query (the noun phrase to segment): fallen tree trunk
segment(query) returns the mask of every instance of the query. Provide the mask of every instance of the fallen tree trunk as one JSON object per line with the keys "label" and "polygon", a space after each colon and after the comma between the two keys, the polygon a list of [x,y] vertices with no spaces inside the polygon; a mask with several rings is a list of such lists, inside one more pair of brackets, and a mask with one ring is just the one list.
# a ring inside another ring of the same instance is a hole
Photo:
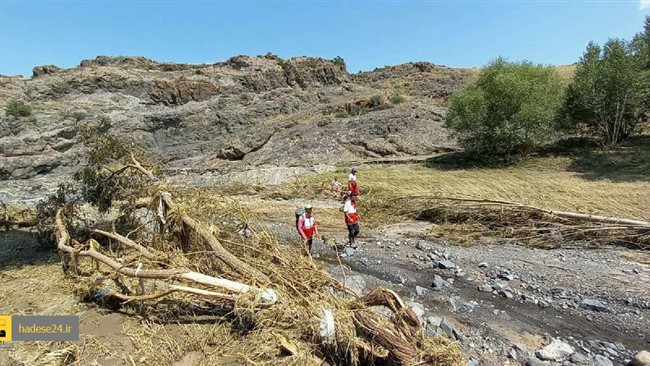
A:
{"label": "fallen tree trunk", "polygon": [[615,224],[633,228],[634,229],[650,229],[650,222],[638,220],[621,218],[570,212],[545,209],[538,207],[526,205],[519,203],[506,201],[486,199],[478,199],[460,198],[433,196],[407,196],[406,198],[418,198],[464,202],[469,202],[489,204],[516,207],[548,214],[560,217],[599,223]]}
{"label": "fallen tree trunk", "polygon": [[[333,364],[366,364],[377,363],[411,365],[428,363],[448,366],[462,364],[459,348],[450,340],[440,338],[433,340],[426,339],[418,318],[395,292],[379,288],[365,296],[348,299],[335,290],[344,287],[295,248],[286,247],[281,239],[262,229],[258,230],[268,234],[246,238],[231,234],[227,243],[232,252],[227,250],[209,227],[195,218],[221,217],[232,209],[189,192],[187,201],[176,203],[170,193],[164,192],[166,186],[132,156],[132,161],[113,170],[109,178],[95,179],[97,175],[104,176],[104,172],[90,171],[84,186],[106,193],[100,199],[123,198],[127,204],[120,206],[121,214],[132,213],[137,201],[150,194],[155,197],[163,234],[151,236],[152,247],[139,244],[139,238],[128,234],[91,229],[94,238],[100,236],[119,242],[115,255],[107,253],[92,237],[82,244],[70,236],[74,226],[66,227],[69,211],[58,209],[54,218],[57,246],[67,262],[70,258],[74,268],[84,268],[79,288],[85,299],[111,298],[101,305],[112,307],[135,301],[166,301],[142,308],[162,318],[187,315],[191,317],[202,315],[193,308],[186,314],[182,305],[188,305],[187,300],[197,297],[229,313],[218,313],[218,324],[196,324],[196,332],[201,333],[209,327],[227,327],[210,336],[209,347],[216,341],[225,352],[245,355],[241,362],[266,362],[282,354],[282,363],[297,364],[329,362]],[[385,306],[393,311],[394,316],[389,319],[373,311],[369,306]],[[202,334],[192,334],[191,346],[203,342]],[[110,180],[115,176],[130,169],[129,179]],[[209,276],[216,271],[224,270],[229,279]],[[86,259],[79,264],[80,257],[91,258],[93,269],[89,274]],[[218,362],[219,350],[214,350],[215,357],[205,361],[206,365]],[[151,181],[146,189],[139,178],[140,173]],[[155,280],[155,286],[145,289],[144,279]],[[208,261],[189,255],[206,252]],[[272,274],[274,290],[268,289],[268,275]],[[260,304],[278,304],[258,312]],[[233,347],[230,334],[241,334]],[[105,201],[90,201],[105,210]],[[170,248],[170,252],[161,252],[152,248]],[[284,338],[273,348],[279,333]],[[283,296],[280,305],[274,289]],[[238,211],[242,218],[251,217],[242,211]],[[140,230],[138,223],[128,222],[128,229],[134,224]],[[140,291],[130,290],[137,284]],[[182,213],[183,208],[194,216]],[[179,304],[179,313],[172,308]]]}
{"label": "fallen tree trunk", "polygon": [[92,230],[92,234],[93,233],[101,235],[117,241],[129,247],[138,251],[146,258],[152,260],[156,260],[156,255],[143,246],[137,243],[132,240],[122,236],[112,231],[112,233],[96,229]]}
{"label": "fallen tree trunk", "polygon": [[[229,267],[238,273],[245,276],[250,276],[254,281],[265,283],[271,282],[268,276],[250,266],[236,257],[226,250],[216,238],[197,221],[190,216],[184,213],[180,213],[180,221],[187,227],[197,233],[208,247],[209,246],[215,256]],[[143,167],[132,154],[131,159],[134,164],[127,166],[139,170],[152,181],[154,177],[152,172]],[[176,211],[176,207],[169,193],[160,192],[162,200],[169,211]]]}
{"label": "fallen tree trunk", "polygon": [[[72,257],[74,262],[75,258],[82,256],[90,257],[108,266],[119,273],[133,278],[152,279],[179,280],[187,282],[215,287],[234,292],[237,294],[245,294],[251,291],[258,292],[263,303],[269,305],[277,302],[277,296],[273,290],[269,289],[260,289],[248,285],[225,279],[208,276],[201,273],[178,269],[169,269],[159,270],[132,268],[126,267],[114,259],[98,252],[91,246],[84,250],[81,248],[75,248],[69,245],[70,237],[63,223],[62,214],[62,210],[60,209],[56,212],[55,224],[56,228],[57,246],[60,251],[67,253]],[[210,292],[204,292],[205,290],[176,286],[176,290],[202,295],[220,297],[222,294]]]}

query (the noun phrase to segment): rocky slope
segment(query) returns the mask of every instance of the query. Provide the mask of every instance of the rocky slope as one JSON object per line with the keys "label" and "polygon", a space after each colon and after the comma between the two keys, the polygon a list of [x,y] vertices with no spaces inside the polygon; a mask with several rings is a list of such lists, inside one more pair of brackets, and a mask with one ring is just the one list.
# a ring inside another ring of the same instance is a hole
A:
{"label": "rocky slope", "polygon": [[269,54],[256,57],[238,56],[221,63],[197,65],[162,63],[138,57],[96,57],[68,70],[51,65],[35,67],[32,78],[0,77],[0,105],[16,100],[28,103],[33,109],[33,115],[17,118],[7,114],[5,108],[0,108],[0,180],[10,180],[17,185],[24,179],[66,176],[83,164],[83,147],[79,144],[78,128],[82,125],[101,125],[102,133],[113,134],[167,162],[173,171],[188,170],[195,172],[236,170],[240,171],[269,167],[307,167],[369,157],[422,155],[454,148],[454,143],[442,126],[445,99],[471,77],[471,70],[453,69],[422,63],[407,64],[351,75],[340,65],[328,60],[302,57],[285,60]]}

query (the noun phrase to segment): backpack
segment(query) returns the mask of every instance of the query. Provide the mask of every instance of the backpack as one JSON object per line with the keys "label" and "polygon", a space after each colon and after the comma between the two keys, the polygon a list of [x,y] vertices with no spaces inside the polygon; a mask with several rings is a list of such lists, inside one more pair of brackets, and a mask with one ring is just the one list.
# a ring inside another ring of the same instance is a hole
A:
{"label": "backpack", "polygon": [[300,217],[304,215],[305,213],[305,209],[302,207],[300,207],[296,209],[294,213],[295,213],[295,217],[296,227],[298,227],[298,225]]}

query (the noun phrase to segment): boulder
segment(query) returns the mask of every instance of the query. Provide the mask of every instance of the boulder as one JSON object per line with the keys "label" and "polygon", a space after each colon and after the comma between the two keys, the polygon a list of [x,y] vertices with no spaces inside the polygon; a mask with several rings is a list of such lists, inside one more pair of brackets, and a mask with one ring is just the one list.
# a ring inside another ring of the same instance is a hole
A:
{"label": "boulder", "polygon": [[595,366],[613,366],[613,363],[606,357],[601,355],[597,355],[594,357],[593,364]]}
{"label": "boulder", "polygon": [[443,318],[433,316],[429,316],[426,320],[427,320],[427,324],[432,326],[435,327],[439,327],[441,324],[443,320]]}
{"label": "boulder", "polygon": [[635,354],[630,363],[631,365],[632,366],[650,366],[650,352],[644,350]]}
{"label": "boulder", "polygon": [[532,357],[528,359],[525,364],[527,366],[548,366],[549,364],[534,357]]}
{"label": "boulder", "polygon": [[479,286],[478,289],[481,292],[492,292],[493,290],[492,286],[489,284],[483,284]]}
{"label": "boulder", "polygon": [[426,296],[430,294],[430,292],[428,289],[418,286],[416,286],[416,292],[418,296]]}
{"label": "boulder", "polygon": [[558,339],[553,339],[550,344],[549,344],[536,352],[536,355],[539,359],[544,360],[560,362],[566,359],[574,353],[575,351],[572,346]]}
{"label": "boulder", "polygon": [[435,275],[433,280],[432,283],[432,287],[437,290],[441,290],[446,287],[450,286],[450,284],[449,282],[444,280],[441,276],[437,275]]}
{"label": "boulder", "polygon": [[447,260],[441,260],[443,261],[438,261],[437,264],[438,268],[445,269],[452,269],[456,268],[455,264],[451,261]]}
{"label": "boulder", "polygon": [[423,241],[418,241],[416,244],[416,249],[427,252],[432,250],[433,248],[433,246]]}
{"label": "boulder", "polygon": [[58,67],[54,65],[41,65],[43,66],[38,66],[34,67],[32,71],[33,73],[33,78],[41,77],[42,76],[56,73],[62,70]]}
{"label": "boulder", "polygon": [[451,339],[460,340],[461,336],[455,328],[455,326],[445,318],[444,317],[440,325],[441,330],[451,338]]}
{"label": "boulder", "polygon": [[601,302],[597,300],[593,299],[585,299],[580,303],[579,307],[582,309],[590,310],[598,312],[613,312],[613,310]]}
{"label": "boulder", "polygon": [[577,352],[570,356],[570,361],[575,364],[580,365],[590,365],[591,363],[591,359],[582,353]]}

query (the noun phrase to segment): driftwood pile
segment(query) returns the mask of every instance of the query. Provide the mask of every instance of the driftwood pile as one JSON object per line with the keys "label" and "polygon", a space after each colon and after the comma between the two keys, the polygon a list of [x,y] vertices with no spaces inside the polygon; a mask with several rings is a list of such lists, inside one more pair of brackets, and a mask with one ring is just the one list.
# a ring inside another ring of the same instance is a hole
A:
{"label": "driftwood pile", "polygon": [[[82,174],[85,187],[82,191],[87,202],[100,203],[101,220],[87,220],[89,209],[77,198],[60,198],[49,212],[53,214],[54,234],[66,271],[78,280],[81,297],[105,304],[121,307],[151,304],[162,301],[178,305],[199,304],[201,309],[221,309],[218,322],[240,330],[242,338],[250,338],[247,361],[291,364],[417,364],[458,365],[463,363],[457,344],[444,337],[430,339],[425,336],[420,320],[397,294],[389,289],[378,288],[364,296],[359,296],[326,273],[294,244],[285,243],[260,227],[249,226],[250,236],[237,235],[220,223],[229,208],[214,203],[218,197],[177,197],[166,184],[132,155],[129,160],[122,153],[122,159],[96,164]],[[387,307],[393,315],[389,318],[370,308],[377,306]],[[155,311],[155,306],[148,306],[149,311]]]}
{"label": "driftwood pile", "polygon": [[605,244],[619,245],[639,249],[650,249],[650,222],[640,220],[572,212],[553,210],[518,203],[499,200],[445,197],[435,196],[408,196],[400,199],[423,200],[422,206],[427,208],[411,213],[419,219],[429,220],[439,224],[449,223],[456,224],[463,223],[480,225],[472,227],[474,234],[483,234],[482,231],[496,233],[498,237],[517,241],[541,247],[554,248],[585,244],[599,246]]}

